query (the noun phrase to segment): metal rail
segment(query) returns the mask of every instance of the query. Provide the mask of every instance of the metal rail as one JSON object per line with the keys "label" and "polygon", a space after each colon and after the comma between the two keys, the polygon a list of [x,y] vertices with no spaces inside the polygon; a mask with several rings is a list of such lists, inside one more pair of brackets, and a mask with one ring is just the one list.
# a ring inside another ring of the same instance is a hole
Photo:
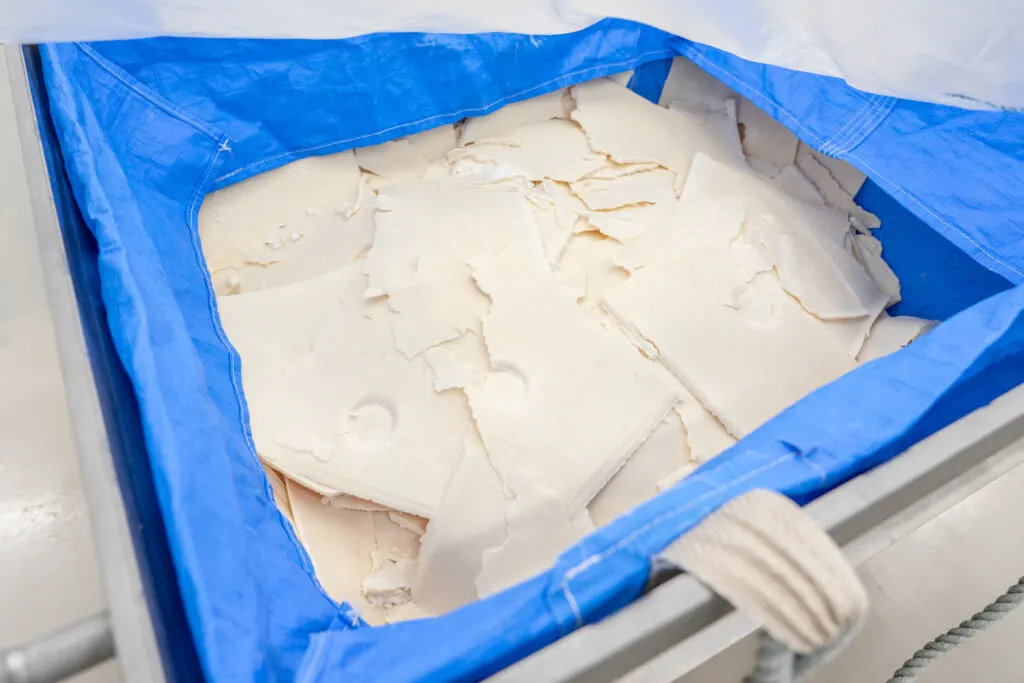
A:
{"label": "metal rail", "polygon": [[[897,458],[849,482],[807,506],[810,516],[832,535],[856,565],[895,543],[903,536],[1015,466],[1024,463],[1024,386],[1017,388],[912,447]],[[599,683],[629,679],[650,683],[670,681],[745,638],[751,638],[757,626],[690,576],[681,575],[664,582],[630,605],[602,621],[575,632],[490,678],[496,683],[574,682]]]}

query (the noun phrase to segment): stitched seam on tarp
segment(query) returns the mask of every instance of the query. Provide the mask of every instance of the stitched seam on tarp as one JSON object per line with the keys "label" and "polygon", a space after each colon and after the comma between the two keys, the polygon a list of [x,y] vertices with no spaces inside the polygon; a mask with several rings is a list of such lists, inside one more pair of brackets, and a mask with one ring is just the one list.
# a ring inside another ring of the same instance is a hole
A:
{"label": "stitched seam on tarp", "polygon": [[[644,53],[628,60],[601,65],[570,72],[544,82],[505,96],[482,106],[460,109],[452,112],[434,115],[415,121],[378,130],[374,132],[286,152],[248,164],[218,178],[214,182],[219,183],[238,174],[282,158],[323,150],[335,146],[346,145],[367,139],[376,138],[387,133],[407,129],[434,121],[460,118],[471,115],[484,115],[505,104],[514,101],[520,101],[524,96],[565,80],[571,80],[588,73],[605,74],[615,73],[617,69],[625,69],[659,57],[667,57],[677,55],[678,51],[667,49]],[[410,135],[420,131],[412,131],[404,135]]]}
{"label": "stitched seam on tarp", "polygon": [[848,155],[857,161],[870,171],[873,176],[885,182],[888,187],[907,198],[933,218],[979,251],[996,264],[1005,268],[1020,278],[1013,284],[1018,284],[1024,280],[1024,272],[996,256],[988,249],[979,243],[971,236],[936,212],[929,206],[910,192],[898,185],[876,170],[861,157],[855,154]]}
{"label": "stitched seam on tarp", "polygon": [[897,98],[886,98],[882,101],[882,105],[877,109],[873,116],[862,124],[856,136],[850,136],[846,143],[842,149],[836,149],[834,155],[841,158],[846,155],[866,140],[885,120],[894,110],[898,102]]}
{"label": "stitched seam on tarp", "polygon": [[[238,411],[238,422],[242,432],[247,452],[262,471],[262,464],[257,454],[248,418],[248,410],[240,382],[240,356],[228,338],[222,326],[216,306],[216,297],[209,270],[202,252],[197,220],[200,201],[218,160],[223,152],[228,151],[228,138],[222,136],[218,141],[218,149],[203,179],[195,190],[186,211],[186,226],[189,231],[195,258],[208,293],[208,311],[215,334],[228,354],[228,371]],[[312,562],[298,538],[292,525],[287,523],[282,512],[278,509],[278,522],[298,552],[303,568],[324,596],[335,606],[340,606],[326,591],[316,575]],[[274,503],[275,499],[269,479],[264,475],[265,491],[268,502]]]}
{"label": "stitched seam on tarp", "polygon": [[171,116],[183,122],[216,141],[222,141],[223,134],[207,124],[192,118],[182,110],[148,89],[136,79],[115,64],[98,53],[88,43],[75,43],[75,46],[91,59],[101,68],[118,80],[130,90]]}
{"label": "stitched seam on tarp", "polygon": [[862,104],[840,129],[829,138],[819,151],[823,154],[834,156],[833,151],[855,126],[873,109],[875,98],[871,95],[867,101]]}
{"label": "stitched seam on tarp", "polygon": [[587,570],[610,558],[630,545],[640,537],[656,527],[667,523],[722,493],[797,457],[797,453],[789,452],[754,469],[735,479],[708,491],[683,505],[662,514],[620,540],[603,552],[588,557],[578,564],[568,569],[562,577],[560,587],[564,597],[575,617],[577,627],[584,625],[583,618],[576,599],[571,590],[570,582]]}
{"label": "stitched seam on tarp", "polygon": [[[994,254],[961,229],[938,214],[930,206],[877,171],[863,160],[860,156],[851,155],[876,177],[884,181],[894,191],[909,199],[922,210],[962,238],[995,264],[1018,276],[1017,284],[1024,281],[1024,272]],[[821,147],[822,141],[820,137],[805,127],[788,111],[762,92],[753,88],[730,73],[722,70],[710,61],[696,48],[687,51],[688,56],[704,65],[721,80],[733,83],[736,90],[760,96],[772,103],[781,115],[791,122],[793,126]],[[899,102],[893,97],[893,108]]]}
{"label": "stitched seam on tarp", "polygon": [[850,118],[846,125],[842,128],[840,132],[833,136],[827,144],[819,150],[823,154],[834,157],[837,156],[837,150],[841,148],[848,140],[857,135],[861,128],[861,124],[865,121],[871,119],[876,111],[875,106],[881,99],[871,95],[868,100],[863,106],[859,108],[856,115]]}

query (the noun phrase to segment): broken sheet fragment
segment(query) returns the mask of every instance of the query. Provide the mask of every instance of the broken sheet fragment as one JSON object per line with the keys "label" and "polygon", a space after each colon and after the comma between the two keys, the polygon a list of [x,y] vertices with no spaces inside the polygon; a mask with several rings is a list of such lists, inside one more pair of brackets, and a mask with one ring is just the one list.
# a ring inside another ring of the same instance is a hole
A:
{"label": "broken sheet fragment", "polygon": [[232,298],[233,313],[224,320],[227,333],[243,356],[243,379],[257,453],[278,470],[325,495],[346,493],[427,518],[437,505],[469,420],[464,401],[449,393],[435,393],[429,364],[421,357],[410,360],[395,349],[387,302],[364,299],[365,281],[359,263],[296,285]]}
{"label": "broken sheet fragment", "polygon": [[832,174],[831,169],[821,162],[822,155],[816,155],[811,148],[801,142],[797,154],[797,165],[817,187],[826,204],[849,215],[866,228],[876,228],[880,226],[880,222],[877,217],[859,206],[854,202],[851,194],[846,191]]}
{"label": "broken sheet fragment", "polygon": [[494,191],[442,181],[390,185],[380,191],[373,245],[367,256],[365,269],[369,282],[367,296],[379,296],[426,281],[452,278],[454,272],[459,278],[469,261],[495,255],[512,244],[535,238],[535,225],[526,199],[515,193]]}
{"label": "broken sheet fragment", "polygon": [[457,148],[448,155],[449,161],[454,163],[467,160],[492,166],[496,169],[507,169],[507,173],[496,172],[498,177],[519,176],[528,181],[541,181],[545,179],[566,182],[574,182],[605,166],[607,160],[604,155],[592,151],[582,130],[575,123],[562,119],[552,119],[543,122],[525,125],[503,135],[497,139]]}
{"label": "broken sheet fragment", "polygon": [[224,188],[206,196],[199,212],[199,233],[206,262],[217,295],[226,295],[288,284],[325,272],[357,258],[372,242],[372,197],[369,211],[362,207],[354,213],[360,182],[360,172],[351,151],[326,156],[303,159]]}
{"label": "broken sheet fragment", "polygon": [[689,107],[701,106],[711,111],[724,109],[726,102],[737,97],[733,90],[686,57],[675,57],[673,61],[659,100],[659,105],[666,107],[673,101],[686,103]]}
{"label": "broken sheet fragment", "polygon": [[[735,126],[726,127],[696,123],[688,118],[662,108],[654,106],[638,95],[606,79],[598,79],[572,88],[578,107],[571,113],[572,119],[581,125],[593,150],[607,155],[618,164],[655,162],[676,173],[676,188],[682,187],[695,154],[701,151],[717,159],[734,163],[744,163]],[[711,112],[708,117],[729,118],[724,112]],[[730,131],[726,140],[718,137],[725,129]]]}
{"label": "broken sheet fragment", "polygon": [[718,419],[708,411],[700,401],[684,387],[681,392],[682,397],[674,409],[680,417],[683,423],[687,449],[691,462],[698,464],[705,462],[725,451],[737,442],[736,438],[730,434]]}
{"label": "broken sheet fragment", "polygon": [[859,362],[864,363],[891,354],[906,346],[930,329],[936,322],[909,316],[893,316],[883,313],[874,324],[870,334],[857,358]]}
{"label": "broken sheet fragment", "polygon": [[384,623],[384,616],[381,610],[365,598],[362,592],[362,581],[372,570],[371,555],[375,548],[373,513],[337,508],[324,504],[320,495],[288,480],[287,489],[295,519],[296,532],[312,561],[318,579],[325,592],[337,602],[346,602],[353,606],[368,624],[377,625]]}
{"label": "broken sheet fragment", "polygon": [[385,512],[368,513],[372,515],[373,539],[373,549],[371,553],[371,568],[362,581],[361,590],[367,601],[386,613],[410,601],[410,591],[420,547],[420,539],[418,534],[398,524]]}
{"label": "broken sheet fragment", "polygon": [[669,413],[650,435],[629,458],[622,467],[608,483],[594,498],[588,506],[590,517],[596,527],[604,526],[641,503],[653,497],[659,491],[657,483],[689,462],[686,435],[680,415],[674,411]]}
{"label": "broken sheet fragment", "polygon": [[502,479],[492,465],[476,431],[470,429],[462,443],[459,457],[445,488],[442,498],[422,538],[418,565],[414,574],[411,593],[413,601],[428,611],[440,614],[477,600],[476,580],[480,572],[484,550],[503,544],[508,536],[507,517],[507,503]]}
{"label": "broken sheet fragment", "polygon": [[555,279],[569,292],[574,296],[584,310],[589,312],[597,309],[603,294],[626,280],[627,272],[616,264],[616,260],[623,250],[623,245],[617,241],[591,231],[573,236],[555,270]]}
{"label": "broken sheet fragment", "polygon": [[510,478],[509,484],[514,497],[508,506],[507,519],[507,537],[501,545],[486,549],[482,556],[480,573],[476,580],[477,593],[482,599],[542,572],[550,567],[562,551],[595,529],[585,509],[574,516],[570,516],[560,496],[536,486],[534,478],[517,469]]}
{"label": "broken sheet fragment", "polygon": [[651,204],[673,201],[677,198],[673,188],[675,179],[672,173],[663,168],[625,175],[610,179],[604,178],[589,178],[569,184],[572,191],[589,209],[596,211],[617,209],[625,206]]}
{"label": "broken sheet fragment", "polygon": [[455,388],[463,388],[482,380],[490,368],[490,362],[479,334],[471,331],[457,338],[427,349],[423,354],[432,371],[435,391],[439,392]]}
{"label": "broken sheet fragment", "polygon": [[408,357],[413,357],[440,343],[457,338],[470,330],[478,330],[480,317],[489,304],[478,290],[469,273],[469,262],[492,256],[514,244],[536,243],[538,231],[526,199],[521,195],[440,181],[395,185],[381,190],[373,245],[367,257],[365,271],[368,276],[367,296],[388,295],[388,305],[397,315],[391,316],[397,348]]}
{"label": "broken sheet fragment", "polygon": [[719,248],[704,247],[681,250],[657,261],[631,276],[628,281],[605,295],[605,307],[628,331],[657,348],[661,360],[732,434],[744,437],[790,404],[854,367],[855,363],[821,321],[806,312],[780,285],[769,265],[753,256]]}
{"label": "broken sheet fragment", "polygon": [[661,257],[686,247],[707,246],[726,248],[741,235],[746,214],[741,200],[728,196],[718,197],[689,196],[674,206],[640,238],[630,243],[615,257],[614,262],[629,272],[634,272],[652,263]]}
{"label": "broken sheet fragment", "polygon": [[901,301],[902,297],[899,279],[882,257],[882,243],[871,234],[856,233],[853,237],[853,253],[887,298],[887,306],[893,305]]}
{"label": "broken sheet fragment", "polygon": [[663,369],[643,358],[626,340],[583,312],[552,276],[541,256],[510,250],[474,269],[474,276],[482,291],[491,298],[491,308],[483,322],[484,340],[493,368],[481,382],[466,389],[473,415],[492,463],[509,485],[509,476],[517,469],[527,472],[536,486],[563,501],[570,517],[579,513],[665,415],[676,400],[672,382]]}
{"label": "broken sheet fragment", "polygon": [[567,118],[570,110],[566,89],[559,90],[509,104],[488,115],[467,119],[462,126],[461,137],[461,144],[465,146],[478,142],[504,138],[504,136],[521,127],[557,118]]}
{"label": "broken sheet fragment", "polygon": [[884,308],[888,299],[853,255],[852,234],[845,216],[834,209],[802,202],[781,192],[751,172],[720,163],[705,155],[697,155],[682,197],[734,197],[742,202],[747,215],[745,230],[747,238],[775,268],[783,287],[811,313],[823,320],[830,321],[830,329],[852,358],[856,356],[874,320]]}
{"label": "broken sheet fragment", "polygon": [[743,127],[742,148],[745,155],[767,162],[781,170],[795,164],[799,140],[789,129],[744,97],[738,97],[737,110],[738,123]]}

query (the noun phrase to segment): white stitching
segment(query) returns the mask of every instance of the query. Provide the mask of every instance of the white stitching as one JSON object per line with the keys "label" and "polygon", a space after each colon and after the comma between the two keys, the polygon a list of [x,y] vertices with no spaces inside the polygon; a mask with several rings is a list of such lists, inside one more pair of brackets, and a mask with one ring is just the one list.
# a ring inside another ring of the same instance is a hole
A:
{"label": "white stitching", "polygon": [[381,137],[392,131],[406,130],[438,120],[477,114],[484,114],[505,103],[562,81],[571,80],[592,72],[601,73],[611,73],[616,69],[638,64],[658,56],[670,56],[678,54],[675,50],[658,50],[641,54],[628,60],[601,65],[567,73],[501,98],[482,106],[457,110],[452,112],[430,116],[423,119],[386,128],[371,133],[343,139],[282,153],[262,160],[250,163],[216,179],[214,183],[219,183],[238,174],[283,158],[322,150],[335,146],[346,145],[366,139]]}
{"label": "white stitching", "polygon": [[886,176],[876,170],[861,157],[855,154],[849,154],[850,159],[854,159],[870,172],[871,177],[884,181],[890,189],[904,196],[944,226],[956,233],[961,238],[987,257],[995,264],[1007,269],[1019,278],[1017,284],[1024,280],[1024,272],[1004,261],[996,256],[957,226],[951,223],[914,195],[892,181]]}
{"label": "white stitching", "polygon": [[[228,339],[216,310],[216,297],[211,278],[202,253],[197,222],[198,212],[198,205],[215,166],[229,140],[225,136],[218,141],[218,148],[202,181],[197,187],[189,204],[186,214],[186,226],[189,231],[195,258],[207,289],[208,297],[208,312],[215,333],[228,355],[229,365],[229,375],[238,410],[238,419],[246,446],[246,450],[262,470],[262,465],[257,454],[249,423],[247,405],[241,387],[238,382],[240,356]],[[330,597],[318,579],[308,557],[291,526],[285,522],[283,514],[278,513],[278,521],[297,550],[303,568],[321,592],[337,609],[341,607]],[[274,501],[273,492],[268,478],[264,477],[265,483],[265,494],[269,503]]]}
{"label": "white stitching", "polygon": [[876,111],[876,105],[882,100],[872,95],[866,104],[858,110],[857,116],[851,118],[843,128],[842,135],[837,135],[833,137],[828,145],[828,149],[821,149],[822,153],[832,156],[838,156],[838,151],[845,144],[859,134],[863,123],[872,119]]}
{"label": "white stitching", "polygon": [[898,101],[894,98],[886,98],[884,105],[877,109],[874,115],[862,124],[857,135],[850,137],[843,149],[837,149],[835,156],[841,157],[847,154],[865,141],[884,121],[894,110]]}
{"label": "white stitching", "polygon": [[832,135],[819,151],[824,154],[832,156],[832,149],[838,146],[839,142],[847,135],[850,128],[856,124],[872,107],[874,103],[874,97],[872,96],[860,106],[841,128]]}
{"label": "white stitching", "polygon": [[[758,467],[735,479],[708,491],[680,507],[671,510],[648,522],[601,553],[587,557],[581,562],[567,570],[562,577],[560,587],[566,601],[573,605],[577,602],[568,583],[588,569],[606,560],[617,553],[653,528],[668,522],[713,497],[729,489],[737,486],[766,471],[797,457],[797,453],[791,451]],[[577,621],[577,626],[582,626],[582,616],[577,605],[573,611]]]}
{"label": "white stitching", "polygon": [[156,94],[151,92],[129,74],[98,53],[89,45],[85,43],[75,43],[74,45],[106,72],[118,80],[127,88],[171,116],[183,122],[216,141],[223,135],[207,124],[192,119],[186,113]]}

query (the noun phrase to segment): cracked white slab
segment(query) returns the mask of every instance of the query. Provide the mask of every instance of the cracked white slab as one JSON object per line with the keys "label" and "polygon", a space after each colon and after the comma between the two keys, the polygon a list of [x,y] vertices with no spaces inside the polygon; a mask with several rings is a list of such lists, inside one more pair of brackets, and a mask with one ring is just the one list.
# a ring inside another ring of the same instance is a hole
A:
{"label": "cracked white slab", "polygon": [[411,591],[413,601],[429,612],[441,614],[478,599],[475,581],[480,572],[483,552],[504,542],[508,535],[506,501],[503,481],[492,465],[476,431],[470,430],[463,441],[459,458],[446,485],[442,498],[422,538],[419,560],[414,576]]}
{"label": "cracked white slab", "polygon": [[436,507],[470,418],[463,400],[453,394],[435,392],[430,367],[422,357],[408,359],[395,349],[387,302],[364,299],[365,279],[358,264],[296,285],[237,297],[231,316],[223,319],[229,336],[242,355],[243,383],[249,407],[253,436],[259,455],[282,473],[327,496],[345,493],[428,518]]}
{"label": "cracked white slab", "polygon": [[555,279],[563,285],[577,300],[583,309],[589,311],[597,308],[604,293],[625,281],[628,276],[627,272],[616,264],[616,260],[625,247],[617,241],[591,231],[573,236],[555,270]]}
{"label": "cracked white slab", "polygon": [[[831,169],[840,168],[840,164],[845,163],[838,160],[828,166],[822,163],[823,155],[816,155],[812,149],[805,144],[801,142],[797,154],[797,165],[808,176],[818,189],[826,204],[849,215],[859,221],[864,227],[873,229],[881,226],[878,217],[857,205],[853,200],[852,195],[846,191],[833,174]],[[844,178],[847,183],[857,184],[849,178],[855,174],[847,172],[842,172],[840,177]]]}
{"label": "cracked white slab", "polygon": [[528,472],[536,485],[563,500],[571,516],[579,512],[663,418],[676,400],[672,379],[658,366],[642,357],[627,341],[585,313],[551,275],[541,255],[510,250],[473,269],[479,287],[492,299],[491,309],[483,321],[484,339],[492,368],[483,381],[466,389],[473,415],[492,462],[504,478],[517,468]]}
{"label": "cracked white slab", "polygon": [[659,493],[658,482],[687,464],[689,458],[685,430],[679,414],[672,410],[644,442],[637,449],[608,483],[588,505],[591,520],[596,527],[602,527]]}
{"label": "cracked white slab", "polygon": [[862,364],[890,354],[906,346],[933,327],[936,322],[909,316],[893,316],[883,313],[875,323],[857,359]]}
{"label": "cracked white slab", "polygon": [[811,155],[822,165],[828,169],[832,177],[849,197],[854,198],[862,187],[866,180],[866,175],[847,161],[827,156],[813,149],[807,147]]}
{"label": "cracked white slab", "polygon": [[629,244],[615,257],[615,263],[631,273],[643,268],[661,257],[686,247],[701,246],[716,246],[725,248],[741,235],[746,213],[741,201],[730,196],[716,197],[690,196],[680,201],[642,236]]}
{"label": "cracked white slab", "polygon": [[[198,220],[201,243],[215,291],[218,295],[234,294],[289,284],[320,274],[357,258],[368,249],[373,240],[372,199],[358,199],[361,175],[351,151],[320,157],[310,157],[253,177],[210,194],[203,201]],[[352,213],[353,207],[360,202],[370,205]]]}
{"label": "cracked white slab", "polygon": [[331,496],[324,496],[324,503],[336,508],[368,512],[385,511],[389,509],[385,506],[374,502],[346,494],[340,494]]}
{"label": "cracked white slab", "polygon": [[[720,139],[720,133],[728,128],[697,123],[688,118],[653,104],[636,94],[606,79],[598,79],[572,88],[578,106],[570,116],[583,127],[592,150],[606,154],[617,163],[645,163],[654,162],[674,172],[677,178],[676,187],[682,187],[696,152],[703,152],[723,161],[745,163],[736,137],[735,143],[730,139]],[[715,115],[728,120],[726,113],[716,112]],[[731,134],[736,135],[734,125]]]}
{"label": "cracked white slab", "polygon": [[378,188],[389,183],[408,182],[424,178],[432,164],[444,161],[448,153],[456,147],[456,137],[453,125],[446,125],[406,137],[371,146],[357,148],[354,152],[357,163],[363,169],[384,180],[374,184]]}
{"label": "cracked white slab", "polygon": [[688,390],[683,388],[681,392],[682,397],[673,409],[681,418],[684,427],[688,453],[692,462],[699,464],[705,462],[718,455],[737,443],[737,439],[727,431],[723,424]]}
{"label": "cracked white slab", "polygon": [[535,220],[545,255],[550,265],[554,266],[560,259],[573,233],[577,216],[573,214],[567,221],[560,213],[559,208],[553,201],[534,192],[526,196],[530,203],[530,208]]}
{"label": "cracked white slab", "polygon": [[606,156],[592,151],[582,130],[574,122],[561,119],[551,119],[543,122],[525,125],[503,135],[499,141],[481,142],[453,150],[448,156],[450,162],[457,162],[463,159],[469,159],[511,169],[519,169],[519,173],[525,180],[538,181],[546,179],[565,182],[577,181],[606,165]]}
{"label": "cracked white slab", "polygon": [[479,332],[480,319],[489,307],[489,300],[480,293],[473,283],[469,267],[465,265],[460,268],[453,268],[449,278],[422,282],[389,291],[388,305],[396,315],[391,316],[396,346],[407,357],[412,358],[441,343],[458,338],[470,331]]}
{"label": "cracked white slab", "polygon": [[385,623],[383,612],[364,597],[361,589],[363,578],[372,571],[371,555],[375,548],[373,513],[332,507],[323,503],[321,495],[288,480],[287,489],[295,518],[296,534],[310,556],[318,581],[328,595],[337,602],[346,602],[355,608],[366,622],[375,626]]}
{"label": "cracked white slab", "polygon": [[882,256],[883,247],[881,242],[872,235],[859,233],[853,236],[853,252],[855,256],[887,298],[887,306],[894,305],[902,300],[900,280]]}
{"label": "cracked white slab", "polygon": [[571,515],[559,495],[536,486],[535,479],[521,470],[512,473],[509,483],[514,496],[508,507],[507,537],[501,545],[486,549],[482,555],[480,572],[476,580],[477,593],[482,598],[491,595],[540,573],[552,565],[560,553],[593,530],[594,526],[586,512]]}
{"label": "cracked white slab", "polygon": [[479,319],[489,304],[472,281],[468,264],[478,259],[490,257],[513,244],[538,241],[537,226],[526,199],[521,195],[440,181],[395,185],[381,190],[374,242],[365,262],[368,279],[367,296],[387,295],[390,308],[398,314],[391,317],[397,348],[407,356],[413,357],[440,343],[457,338],[470,330],[479,330]]}
{"label": "cracked white slab", "polygon": [[666,169],[657,169],[625,175],[610,179],[600,178],[589,178],[570,184],[570,189],[590,210],[599,211],[610,210],[633,205],[654,204],[673,201],[677,198],[674,189],[675,175]]}
{"label": "cracked white slab", "polygon": [[397,511],[388,510],[387,512],[389,519],[400,527],[409,531],[418,536],[422,537],[426,530],[429,521],[425,518]]}
{"label": "cracked white slab", "polygon": [[372,514],[373,542],[373,549],[370,555],[371,561],[371,570],[365,575],[361,584],[361,591],[366,600],[386,614],[410,601],[410,589],[420,547],[420,539],[418,534],[396,523],[387,512],[376,512]]}
{"label": "cracked white slab", "polygon": [[682,197],[733,197],[742,201],[747,214],[745,232],[748,239],[774,265],[784,288],[815,316],[830,322],[830,329],[853,359],[860,349],[873,321],[885,306],[887,298],[853,255],[851,231],[845,215],[831,208],[809,204],[788,196],[749,171],[719,163],[705,155],[697,155]]}
{"label": "cracked white slab", "polygon": [[825,202],[817,188],[797,166],[791,165],[781,168],[773,178],[772,184],[793,197],[810,204],[825,206]]}
{"label": "cracked white slab", "polygon": [[652,263],[605,296],[605,308],[632,334],[656,347],[660,359],[732,434],[742,437],[803,396],[856,366],[853,360],[822,322],[805,311],[781,286],[768,265],[753,254],[736,254],[739,244],[734,242],[729,250],[704,247],[685,249]]}
{"label": "cracked white slab", "polygon": [[796,158],[799,141],[795,134],[745,97],[738,97],[737,112],[738,121],[743,127],[742,148],[745,155],[765,161],[779,168],[785,168],[796,163]]}
{"label": "cracked white slab", "polygon": [[659,99],[659,105],[665,106],[674,101],[685,103],[690,106],[699,105],[706,110],[722,110],[727,101],[736,97],[736,93],[720,80],[708,73],[690,59],[683,57],[674,58]]}
{"label": "cracked white slab", "polygon": [[569,110],[566,88],[509,104],[488,115],[466,119],[462,127],[461,144],[465,146],[478,142],[504,138],[504,136],[521,127],[557,118],[568,118]]}
{"label": "cracked white slab", "polygon": [[490,363],[480,335],[475,332],[468,332],[462,336],[427,349],[423,354],[432,371],[435,391],[441,392],[449,389],[462,388],[481,381],[490,369]]}
{"label": "cracked white slab", "polygon": [[624,243],[630,242],[644,235],[654,225],[670,212],[677,202],[674,200],[650,205],[629,206],[614,210],[595,212],[588,214],[583,225],[576,225],[579,233],[583,227],[591,228],[609,237]]}
{"label": "cracked white slab", "polygon": [[454,269],[457,273],[472,260],[494,255],[513,244],[535,239],[536,227],[526,199],[517,193],[501,192],[443,181],[391,185],[380,192],[373,245],[367,256],[365,268],[369,281],[367,296],[379,296],[427,280],[449,277]]}

